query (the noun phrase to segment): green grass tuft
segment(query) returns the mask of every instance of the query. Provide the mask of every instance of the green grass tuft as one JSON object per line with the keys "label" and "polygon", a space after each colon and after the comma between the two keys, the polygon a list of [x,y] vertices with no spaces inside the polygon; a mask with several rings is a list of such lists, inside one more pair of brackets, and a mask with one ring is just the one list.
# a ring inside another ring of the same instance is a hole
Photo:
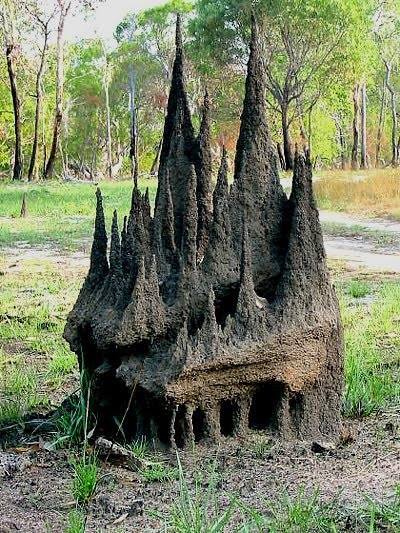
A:
{"label": "green grass tuft", "polygon": [[86,514],[80,509],[78,508],[71,511],[68,516],[68,521],[67,526],[64,533],[85,533],[86,527]]}
{"label": "green grass tuft", "polygon": [[82,458],[75,459],[71,461],[72,466],[74,471],[74,475],[72,485],[72,493],[74,498],[78,504],[84,504],[88,502],[95,493],[97,487],[99,471],[97,459],[94,455],[89,455],[83,454]]}
{"label": "green grass tuft", "polygon": [[348,284],[347,289],[347,293],[354,298],[362,298],[368,295],[371,291],[370,287],[367,283],[357,280],[353,280]]}

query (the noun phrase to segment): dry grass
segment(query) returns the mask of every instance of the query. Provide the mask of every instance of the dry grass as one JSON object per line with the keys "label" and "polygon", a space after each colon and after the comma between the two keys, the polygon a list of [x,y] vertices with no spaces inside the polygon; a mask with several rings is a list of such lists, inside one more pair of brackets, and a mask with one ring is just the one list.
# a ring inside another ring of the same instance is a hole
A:
{"label": "dry grass", "polygon": [[393,169],[376,169],[364,171],[326,172],[315,183],[315,191],[320,208],[336,211],[343,211],[363,214],[371,216],[388,217],[400,220],[400,169]]}

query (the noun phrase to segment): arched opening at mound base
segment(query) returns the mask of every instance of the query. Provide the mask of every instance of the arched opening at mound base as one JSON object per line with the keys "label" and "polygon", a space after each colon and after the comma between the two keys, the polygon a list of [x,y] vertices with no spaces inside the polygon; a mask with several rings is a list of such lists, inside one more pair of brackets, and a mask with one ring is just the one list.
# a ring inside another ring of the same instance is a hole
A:
{"label": "arched opening at mound base", "polygon": [[203,410],[198,408],[193,412],[192,421],[193,427],[194,439],[196,443],[202,441],[206,436],[206,419],[205,414]]}
{"label": "arched opening at mound base", "polygon": [[284,387],[282,383],[275,381],[269,381],[259,386],[254,393],[251,400],[251,404],[249,414],[249,429],[262,430],[268,429],[275,430],[278,428],[278,413],[284,392]]}
{"label": "arched opening at mound base", "polygon": [[226,436],[232,436],[234,432],[235,427],[235,412],[236,406],[232,400],[222,400],[220,406],[220,427],[221,435]]}

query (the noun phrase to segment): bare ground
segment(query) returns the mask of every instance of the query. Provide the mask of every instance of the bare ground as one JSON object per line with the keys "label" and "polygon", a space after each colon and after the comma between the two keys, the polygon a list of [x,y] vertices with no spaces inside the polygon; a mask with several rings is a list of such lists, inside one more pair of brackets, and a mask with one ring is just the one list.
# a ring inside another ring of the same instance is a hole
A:
{"label": "bare ground", "polygon": [[[204,474],[204,492],[207,487],[207,472],[213,470],[218,476],[219,501],[226,506],[232,497],[238,497],[243,504],[267,513],[269,500],[274,500],[286,494],[295,495],[300,489],[310,495],[317,487],[322,501],[334,501],[343,513],[351,518],[354,506],[365,505],[367,497],[380,501],[390,498],[400,477],[400,424],[398,414],[394,412],[365,420],[349,422],[345,434],[351,434],[353,441],[324,454],[312,452],[310,443],[273,443],[261,458],[257,456],[255,443],[260,437],[255,435],[249,440],[226,439],[219,448],[209,448],[198,445],[194,450],[179,453],[190,487],[196,475]],[[29,459],[30,465],[24,470],[0,480],[1,504],[0,531],[20,531],[29,532],[62,531],[66,524],[68,512],[74,507],[71,495],[72,470],[65,452],[38,451],[35,443],[30,451],[29,446],[15,451],[21,456]],[[103,463],[101,480],[96,494],[88,506],[88,532],[114,531],[162,531],[167,511],[179,496],[179,482],[145,482],[138,473],[127,468]],[[170,453],[165,459],[176,465],[176,457]],[[163,518],[153,518],[154,511]],[[123,518],[118,529],[115,522]]]}

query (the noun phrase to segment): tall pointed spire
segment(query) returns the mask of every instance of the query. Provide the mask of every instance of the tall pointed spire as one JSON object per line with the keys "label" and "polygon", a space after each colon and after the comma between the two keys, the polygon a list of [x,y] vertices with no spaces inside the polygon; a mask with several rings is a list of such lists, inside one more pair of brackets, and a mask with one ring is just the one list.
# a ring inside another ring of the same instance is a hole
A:
{"label": "tall pointed spire", "polygon": [[99,283],[107,276],[109,269],[107,257],[107,246],[108,242],[105,223],[105,219],[103,207],[101,191],[97,187],[96,194],[96,210],[95,227],[90,262],[90,268],[88,277],[91,283]]}
{"label": "tall pointed spire", "polygon": [[234,199],[232,209],[232,226],[236,232],[234,240],[236,244],[236,255],[239,256],[243,221],[247,224],[251,246],[252,264],[255,285],[265,294],[272,292],[281,270],[284,252],[284,245],[282,238],[283,215],[287,198],[280,183],[275,151],[271,143],[266,115],[266,74],[263,62],[263,51],[262,36],[258,22],[253,15],[250,49],[243,110],[241,120],[241,125],[236,154],[234,180],[232,191]]}
{"label": "tall pointed spire", "polygon": [[211,218],[212,188],[211,190],[212,168],[211,141],[210,136],[210,103],[208,91],[206,88],[204,99],[201,124],[197,144],[198,156],[196,162],[197,186],[196,195],[197,199],[198,217],[197,243],[198,253],[200,259],[204,254],[208,240],[208,236]]}
{"label": "tall pointed spire", "polygon": [[121,248],[120,237],[118,225],[118,217],[117,212],[118,211],[114,210],[112,224],[111,233],[110,256],[110,270],[111,274],[115,277],[122,278],[122,269]]}

